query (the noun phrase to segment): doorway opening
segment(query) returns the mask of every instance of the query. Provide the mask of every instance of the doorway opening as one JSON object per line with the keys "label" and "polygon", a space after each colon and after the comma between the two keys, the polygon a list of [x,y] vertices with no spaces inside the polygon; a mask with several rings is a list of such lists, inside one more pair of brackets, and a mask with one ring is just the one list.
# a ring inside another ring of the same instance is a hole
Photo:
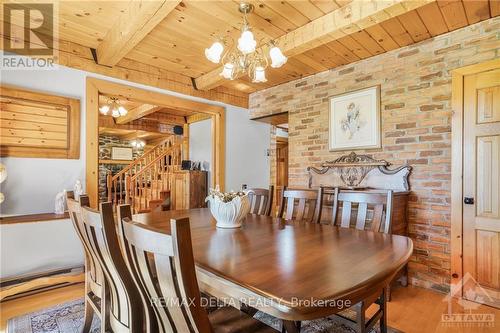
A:
{"label": "doorway opening", "polygon": [[[92,78],[87,78],[87,111],[86,115],[87,127],[87,159],[86,163],[87,189],[93,208],[99,203],[109,201],[115,204],[130,204],[135,212],[146,212],[161,206],[161,209],[185,209],[203,207],[209,184],[218,184],[222,189],[224,185],[224,108],[168,95]],[[122,107],[120,115],[112,110]],[[209,154],[202,155],[198,152],[209,150]],[[192,141],[190,136],[203,139]],[[203,142],[203,147],[198,147],[199,142]]]}
{"label": "doorway opening", "polygon": [[275,198],[272,210],[273,214],[277,211],[284,187],[288,186],[288,112],[282,112],[271,115],[253,118],[251,119],[254,120],[267,123],[272,125],[271,130],[271,138],[269,155],[270,159],[270,182],[273,187],[275,192],[273,196]]}

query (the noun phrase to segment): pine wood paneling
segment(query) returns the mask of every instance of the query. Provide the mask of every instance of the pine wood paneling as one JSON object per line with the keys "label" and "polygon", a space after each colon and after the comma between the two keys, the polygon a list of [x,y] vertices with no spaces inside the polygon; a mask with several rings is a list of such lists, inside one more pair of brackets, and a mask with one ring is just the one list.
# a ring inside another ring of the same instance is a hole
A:
{"label": "pine wood paneling", "polygon": [[356,42],[364,47],[371,55],[375,55],[380,54],[385,52],[384,48],[379,45],[365,30],[361,30],[361,31],[355,33],[350,36],[356,41]]}
{"label": "pine wood paneling", "polygon": [[364,46],[359,43],[353,38],[350,36],[346,36],[344,37],[339,39],[338,42],[344,46],[350,51],[354,54],[361,59],[363,59],[371,56],[372,55]]}
{"label": "pine wood paneling", "polygon": [[449,31],[447,27],[438,5],[434,2],[422,7],[418,8],[417,11],[420,17],[431,36],[436,36],[445,33]]}
{"label": "pine wood paneling", "polygon": [[398,18],[402,25],[410,35],[414,42],[418,42],[430,38],[430,34],[429,34],[427,29],[416,11],[414,10],[401,15]]}
{"label": "pine wood paneling", "polygon": [[78,100],[35,92],[12,87],[2,86],[0,100],[0,140],[1,156],[26,157],[67,158],[79,158],[80,126],[80,105]]}
{"label": "pine wood paneling", "polygon": [[438,3],[443,16],[449,30],[455,30],[462,27],[466,26],[468,24],[467,19],[465,12],[464,7],[461,0],[439,0]]}
{"label": "pine wood paneling", "polygon": [[500,1],[490,0],[490,11],[491,17],[494,17],[500,15]]}
{"label": "pine wood paneling", "polygon": [[401,47],[409,45],[413,43],[413,41],[411,37],[405,29],[397,18],[392,18],[388,20],[381,23],[380,25],[389,33],[393,40],[395,40],[397,44]]}
{"label": "pine wood paneling", "polygon": [[[231,45],[238,39],[242,22],[242,16],[237,9],[239,1],[211,1],[183,0],[162,20],[116,65],[111,68],[94,64],[88,48],[97,48],[116,25],[120,17],[131,15],[129,2],[87,2],[83,3],[71,1],[59,2],[59,30],[62,43],[69,41],[72,49],[69,53],[79,52],[80,58],[68,58],[68,52],[63,53],[61,64],[122,78],[129,77],[138,82],[155,85],[200,97],[208,98],[246,107],[246,94],[331,68],[353,62],[417,42],[496,16],[500,15],[500,0],[439,0],[428,3],[413,1],[393,5],[369,18],[343,26],[342,22],[361,17],[383,1],[374,2],[343,0],[299,0],[277,1],[251,0],[255,7],[254,12],[247,17],[259,46],[265,45],[271,40],[279,39],[289,57],[288,63],[278,70],[268,69],[268,82],[253,84],[245,76],[233,81],[220,80],[218,66],[204,58],[204,51],[217,36],[229,36]],[[343,27],[337,32],[316,38],[307,48],[297,48],[296,41],[283,37],[288,33],[296,34],[304,30],[303,38],[308,38],[331,24]],[[303,27],[334,11],[336,15],[307,31]],[[192,78],[196,80],[199,89],[211,86],[204,83],[216,79],[218,88],[202,92],[193,87]],[[151,77],[139,78],[139,72],[148,73]],[[169,76],[173,82],[166,84],[163,76]],[[286,50],[292,46],[293,52]],[[80,46],[85,52],[79,51]]]}
{"label": "pine wood paneling", "polygon": [[463,0],[463,3],[467,19],[469,24],[473,24],[486,19],[490,18],[489,5],[489,0]]}
{"label": "pine wood paneling", "polygon": [[386,51],[389,51],[398,48],[399,46],[389,34],[384,29],[381,24],[380,24],[372,26],[364,30]]}
{"label": "pine wood paneling", "polygon": [[326,46],[332,50],[337,54],[344,59],[346,64],[347,63],[354,62],[359,60],[361,59],[350,50],[338,41],[333,41],[331,42],[326,44]]}

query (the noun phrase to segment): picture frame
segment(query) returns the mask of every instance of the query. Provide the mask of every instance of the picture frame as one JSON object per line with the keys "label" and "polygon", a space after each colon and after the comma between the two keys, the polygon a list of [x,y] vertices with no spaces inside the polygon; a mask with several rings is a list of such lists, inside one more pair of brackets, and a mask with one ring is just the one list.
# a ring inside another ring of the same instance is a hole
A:
{"label": "picture frame", "polygon": [[381,147],[381,130],[380,107],[380,85],[362,89],[330,97],[329,104],[329,151],[359,150],[364,149],[375,149]]}
{"label": "picture frame", "polygon": [[133,159],[133,149],[130,147],[122,147],[114,146],[116,147],[111,147],[111,159],[114,160],[119,160],[132,161]]}

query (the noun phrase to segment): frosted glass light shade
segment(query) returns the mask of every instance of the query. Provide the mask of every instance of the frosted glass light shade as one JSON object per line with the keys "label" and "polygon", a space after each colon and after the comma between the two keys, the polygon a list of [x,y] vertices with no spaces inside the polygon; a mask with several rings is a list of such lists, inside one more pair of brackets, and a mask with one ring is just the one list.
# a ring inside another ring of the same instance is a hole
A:
{"label": "frosted glass light shade", "polygon": [[99,110],[101,114],[106,115],[107,115],[110,109],[111,108],[107,105],[104,105],[100,107]]}
{"label": "frosted glass light shade", "polygon": [[255,69],[253,77],[252,82],[256,83],[263,82],[267,82],[267,78],[265,76],[265,71],[264,67],[260,66],[257,66]]}
{"label": "frosted glass light shade", "polygon": [[226,79],[228,79],[232,80],[234,77],[233,78],[235,67],[236,66],[232,63],[226,63],[224,66],[223,71],[219,74]]}
{"label": "frosted glass light shade", "polygon": [[206,48],[205,51],[205,55],[208,60],[214,63],[219,63],[223,52],[224,48],[223,44],[221,42],[215,41],[210,48]]}
{"label": "frosted glass light shade", "polygon": [[283,55],[282,51],[276,46],[273,46],[270,50],[269,55],[271,59],[271,67],[276,68],[278,68],[284,65],[287,61],[287,57]]}
{"label": "frosted glass light shade", "polygon": [[118,107],[118,111],[120,116],[125,116],[128,112],[123,106],[119,106],[121,107]]}
{"label": "frosted glass light shade", "polygon": [[248,54],[254,52],[256,47],[256,42],[254,38],[253,33],[249,30],[244,30],[241,35],[241,36],[238,40],[238,49],[244,54]]}

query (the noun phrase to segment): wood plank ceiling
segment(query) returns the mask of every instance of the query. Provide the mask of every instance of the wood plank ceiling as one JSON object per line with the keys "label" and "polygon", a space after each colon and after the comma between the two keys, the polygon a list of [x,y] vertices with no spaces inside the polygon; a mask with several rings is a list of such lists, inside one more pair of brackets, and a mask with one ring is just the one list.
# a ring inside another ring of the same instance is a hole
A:
{"label": "wood plank ceiling", "polygon": [[[267,68],[268,82],[256,84],[250,82],[246,76],[233,81],[223,81],[221,85],[227,89],[249,93],[373,56],[418,42],[493,17],[500,15],[500,0],[439,0],[409,11],[401,10],[402,14],[348,35],[331,41],[290,58],[282,68],[277,69]],[[124,68],[130,63],[146,64],[196,79],[221,66],[210,62],[204,57],[204,49],[210,46],[216,36],[229,35],[236,41],[243,18],[237,9],[239,1],[213,1],[183,0],[130,51],[119,63]],[[259,45],[282,36],[323,16],[342,7],[351,5],[352,0],[311,0],[269,1],[249,0],[256,8],[248,18]],[[62,1],[59,7],[59,35],[61,40],[75,43],[88,48],[98,49],[118,17],[126,17],[131,7],[128,1]]]}

